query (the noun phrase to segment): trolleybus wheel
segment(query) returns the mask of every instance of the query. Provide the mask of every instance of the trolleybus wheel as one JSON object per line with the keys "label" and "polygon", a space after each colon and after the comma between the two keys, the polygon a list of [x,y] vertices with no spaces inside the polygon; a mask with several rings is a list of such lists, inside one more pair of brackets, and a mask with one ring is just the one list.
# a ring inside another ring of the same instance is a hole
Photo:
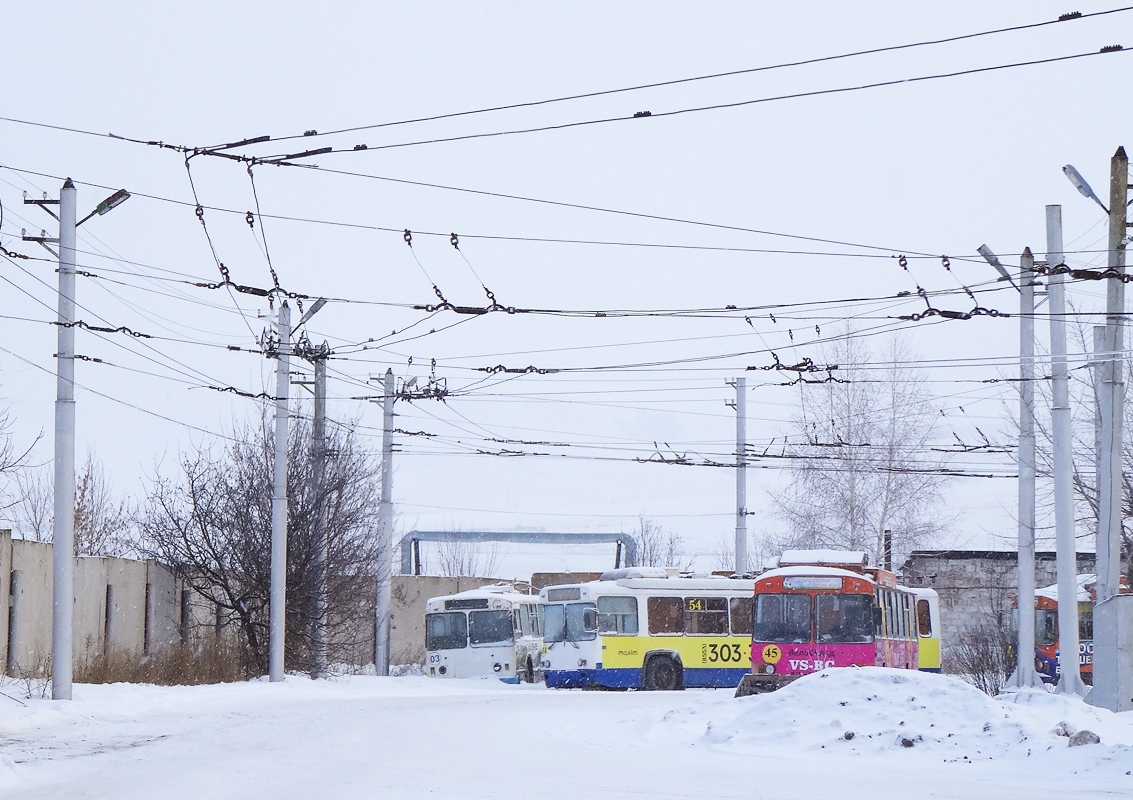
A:
{"label": "trolleybus wheel", "polygon": [[671,691],[683,688],[683,678],[681,666],[671,657],[662,655],[651,658],[645,668],[643,676],[643,689],[650,690]]}

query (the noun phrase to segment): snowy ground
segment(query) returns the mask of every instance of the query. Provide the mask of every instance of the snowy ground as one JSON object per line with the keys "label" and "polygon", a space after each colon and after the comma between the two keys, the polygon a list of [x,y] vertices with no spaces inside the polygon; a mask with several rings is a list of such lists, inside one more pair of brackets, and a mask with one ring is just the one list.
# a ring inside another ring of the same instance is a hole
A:
{"label": "snowy ground", "polygon": [[[994,700],[948,677],[869,668],[833,670],[803,679],[777,693],[737,700],[727,690],[668,693],[553,691],[537,686],[507,686],[496,682],[360,677],[317,683],[297,676],[277,684],[262,683],[164,689],[138,685],[76,686],[72,702],[0,698],[0,798],[305,798],[538,798],[544,800],[599,798],[835,798],[839,800],[899,798],[1096,798],[1133,796],[1133,712],[1117,715],[1043,692],[1027,692]],[[1102,744],[1072,747],[1054,730],[1061,723],[1099,733]],[[0,689],[22,699],[17,683]]]}

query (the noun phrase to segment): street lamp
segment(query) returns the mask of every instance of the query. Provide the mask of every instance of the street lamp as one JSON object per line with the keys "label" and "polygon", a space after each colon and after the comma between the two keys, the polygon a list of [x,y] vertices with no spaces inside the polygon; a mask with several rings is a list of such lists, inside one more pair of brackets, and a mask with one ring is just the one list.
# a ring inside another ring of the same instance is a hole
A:
{"label": "street lamp", "polygon": [[1068,164],[1062,167],[1063,172],[1073,185],[1081,194],[1097,203],[1108,216],[1110,212],[1097,196],[1089,185],[1074,166]]}

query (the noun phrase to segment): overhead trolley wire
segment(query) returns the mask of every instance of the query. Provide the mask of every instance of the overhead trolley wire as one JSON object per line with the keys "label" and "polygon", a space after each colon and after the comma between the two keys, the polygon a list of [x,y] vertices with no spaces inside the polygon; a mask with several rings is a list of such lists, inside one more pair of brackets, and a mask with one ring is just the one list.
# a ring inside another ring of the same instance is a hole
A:
{"label": "overhead trolley wire", "polygon": [[[1115,14],[1133,10],[1132,6],[1096,12],[1063,14],[1059,18],[929,40],[872,48],[769,65],[733,70],[604,90],[580,93],[539,100],[500,105],[483,108],[387,122],[348,127],[327,131],[308,131],[304,133],[270,138],[274,142],[338,135],[348,133],[519,109],[704,81],[835,61],[864,56],[951,43],[978,38],[1051,26],[1059,23]],[[206,149],[230,148],[231,144]]]}

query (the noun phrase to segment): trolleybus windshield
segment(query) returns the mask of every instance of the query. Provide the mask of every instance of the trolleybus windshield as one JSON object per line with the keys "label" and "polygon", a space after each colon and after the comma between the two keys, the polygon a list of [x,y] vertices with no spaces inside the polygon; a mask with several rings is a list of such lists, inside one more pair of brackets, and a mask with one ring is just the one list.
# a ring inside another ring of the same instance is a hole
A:
{"label": "trolleybus windshield", "polygon": [[495,610],[493,611],[473,611],[469,613],[469,638],[473,646],[511,642],[513,637],[513,618],[510,610]]}
{"label": "trolleybus windshield", "polygon": [[809,642],[811,638],[811,597],[805,594],[770,594],[759,594],[756,598],[753,637],[756,642],[795,643]]}
{"label": "trolleybus windshield", "polygon": [[468,640],[467,618],[464,612],[448,612],[444,613],[431,613],[426,615],[426,651],[432,651],[457,649],[466,648]]}
{"label": "trolleybus windshield", "polygon": [[594,603],[570,603],[565,605],[549,604],[545,606],[544,641],[550,643],[565,641],[586,641],[595,639],[597,631],[597,615]]}
{"label": "trolleybus windshield", "polygon": [[869,643],[873,641],[874,628],[872,595],[858,594],[819,594],[815,597],[816,641],[820,643]]}

